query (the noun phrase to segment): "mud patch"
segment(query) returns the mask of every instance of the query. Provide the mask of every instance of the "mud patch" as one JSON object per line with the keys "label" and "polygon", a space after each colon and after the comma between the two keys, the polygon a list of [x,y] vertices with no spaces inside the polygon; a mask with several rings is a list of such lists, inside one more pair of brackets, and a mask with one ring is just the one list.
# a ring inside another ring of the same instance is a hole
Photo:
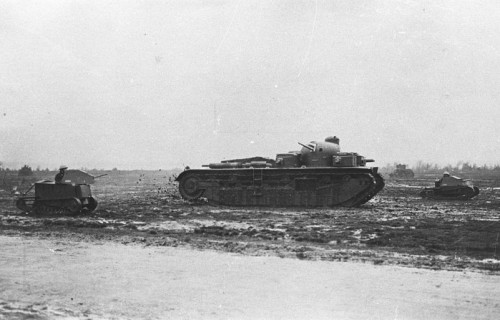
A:
{"label": "mud patch", "polygon": [[480,261],[496,261],[500,256],[500,202],[496,199],[500,196],[499,181],[482,181],[485,190],[475,199],[468,201],[446,201],[424,200],[417,196],[419,188],[434,182],[420,179],[387,183],[385,188],[373,199],[359,208],[310,209],[292,208],[238,208],[208,205],[202,202],[192,203],[180,199],[175,185],[166,176],[140,174],[134,182],[130,175],[123,179],[118,174],[104,184],[96,184],[93,192],[101,204],[92,214],[38,216],[26,215],[16,210],[12,200],[6,198],[0,210],[0,233],[38,237],[54,237],[79,241],[110,241],[148,246],[184,246],[199,249],[213,249],[251,255],[272,255],[302,259],[342,261],[350,260],[370,262],[378,264],[399,264],[427,268],[496,270],[497,263],[484,263]]}

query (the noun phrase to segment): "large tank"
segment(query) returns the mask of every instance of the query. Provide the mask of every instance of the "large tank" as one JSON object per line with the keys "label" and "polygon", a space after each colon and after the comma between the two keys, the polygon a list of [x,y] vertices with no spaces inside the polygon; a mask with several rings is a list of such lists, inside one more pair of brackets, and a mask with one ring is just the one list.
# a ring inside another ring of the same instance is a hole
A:
{"label": "large tank", "polygon": [[479,194],[479,188],[473,185],[471,181],[467,179],[463,179],[455,176],[452,176],[447,173],[445,173],[441,179],[435,181],[435,186],[425,188],[420,192],[420,196],[424,198],[436,199],[451,200],[467,200],[473,198]]}
{"label": "large tank", "polygon": [[307,144],[301,144],[302,150],[277,154],[276,159],[257,157],[229,160],[203,166],[209,169],[186,169],[176,179],[179,183],[179,190],[182,197],[187,200],[194,200],[204,196],[210,203],[234,206],[305,207],[324,207],[345,206],[349,207],[358,206],[365,203],[375,196],[384,186],[384,180],[378,172],[378,168],[365,167],[367,162],[374,162],[356,153],[341,152],[338,137],[329,137],[320,142],[313,141]]}

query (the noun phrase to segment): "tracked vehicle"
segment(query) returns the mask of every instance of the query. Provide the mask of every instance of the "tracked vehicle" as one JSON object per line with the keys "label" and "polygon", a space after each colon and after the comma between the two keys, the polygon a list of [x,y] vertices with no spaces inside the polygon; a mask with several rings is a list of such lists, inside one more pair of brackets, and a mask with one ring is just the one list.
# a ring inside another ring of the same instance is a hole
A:
{"label": "tracked vehicle", "polygon": [[25,212],[32,212],[37,214],[50,213],[78,213],[84,211],[91,212],[97,208],[98,202],[92,195],[91,191],[90,184],[94,182],[95,177],[85,172],[78,170],[69,170],[64,176],[63,183],[57,183],[52,181],[46,180],[39,181],[34,184],[16,200],[16,207]]}
{"label": "tracked vehicle", "polygon": [[209,169],[186,169],[176,179],[179,183],[179,191],[182,197],[187,200],[193,200],[203,197],[213,204],[236,206],[302,207],[328,207],[343,206],[352,207],[364,204],[376,195],[384,186],[384,181],[377,168],[366,167],[366,163],[375,161],[363,157],[356,153],[340,152],[339,139],[335,137],[327,137],[325,141],[317,142],[313,141],[307,144],[299,143],[303,148],[299,151],[277,154],[276,159],[256,157],[228,160],[203,166]]}
{"label": "tracked vehicle", "polygon": [[447,173],[440,179],[435,181],[435,186],[433,187],[424,188],[420,193],[420,197],[426,198],[442,200],[467,200],[473,198],[479,194],[479,188],[473,185],[471,181],[467,179],[463,179],[455,176],[451,176]]}
{"label": "tracked vehicle", "polygon": [[77,213],[83,210],[92,211],[97,207],[97,200],[91,196],[90,186],[86,184],[77,185],[65,184],[60,184],[49,181],[41,181],[34,184],[34,196],[27,196],[30,190],[16,200],[16,207],[21,210],[27,212],[33,212],[38,214],[45,213]]}
{"label": "tracked vehicle", "polygon": [[414,172],[410,169],[404,164],[397,164],[396,166],[396,170],[389,175],[391,176],[389,177],[398,179],[399,178],[406,179],[415,177],[414,176]]}

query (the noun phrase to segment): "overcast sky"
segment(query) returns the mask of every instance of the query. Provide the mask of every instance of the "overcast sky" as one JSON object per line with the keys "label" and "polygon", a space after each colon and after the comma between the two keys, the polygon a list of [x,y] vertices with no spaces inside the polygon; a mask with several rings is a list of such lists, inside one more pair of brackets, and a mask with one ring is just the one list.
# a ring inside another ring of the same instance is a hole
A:
{"label": "overcast sky", "polygon": [[281,0],[250,1],[220,0],[102,1],[1,1],[0,5],[0,161],[7,165],[57,168],[61,163],[76,168],[154,169],[201,165],[235,157],[268,156],[299,149],[297,142],[307,142],[333,135],[340,137],[342,151],[353,151],[376,160],[375,165],[397,162],[413,164],[418,160],[441,164],[455,164],[460,160],[492,165],[500,162],[500,1],[361,1],[349,0],[303,1]]}

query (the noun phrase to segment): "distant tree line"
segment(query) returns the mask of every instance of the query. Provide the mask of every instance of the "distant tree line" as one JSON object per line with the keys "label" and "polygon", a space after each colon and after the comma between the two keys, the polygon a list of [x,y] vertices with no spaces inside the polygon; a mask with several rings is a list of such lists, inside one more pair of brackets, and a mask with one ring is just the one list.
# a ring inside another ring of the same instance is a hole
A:
{"label": "distant tree line", "polygon": [[422,174],[429,173],[439,173],[444,171],[455,172],[469,173],[474,172],[494,172],[492,173],[500,172],[500,165],[498,164],[489,166],[485,164],[483,165],[479,165],[472,163],[459,161],[455,166],[449,164],[445,166],[441,166],[434,164],[426,163],[422,161],[418,161],[415,166],[411,168],[416,173]]}
{"label": "distant tree line", "polygon": [[[34,169],[30,166],[27,164],[23,165],[20,169],[16,169],[5,167],[3,166],[3,162],[0,161],[0,171],[9,172],[16,172],[21,176],[30,176],[34,174],[32,173],[38,172],[45,173],[50,172],[54,172],[60,170],[57,168],[51,169],[47,168],[43,169],[39,166],[38,165],[36,169]],[[85,168],[83,167],[79,170],[90,172],[104,172],[109,171],[111,170],[99,169],[95,168],[93,169]],[[118,171],[118,168],[114,168],[110,171]],[[73,168],[76,169],[78,168]]]}
{"label": "distant tree line", "polygon": [[[4,167],[2,162],[0,160],[0,171],[9,172],[16,172],[21,176],[29,176],[33,175],[34,172],[50,172],[51,170],[47,168],[42,170],[39,166],[34,170],[33,171],[32,167],[26,164],[22,167],[19,169],[14,169],[6,167]],[[52,170],[52,171],[56,171],[54,170],[56,169]]]}
{"label": "distant tree line", "polygon": [[[442,175],[446,171],[452,174],[465,174],[472,177],[493,177],[497,178],[500,177],[500,164],[492,165],[477,165],[477,164],[464,161],[460,161],[455,165],[447,164],[449,165],[439,165],[434,163],[430,163],[419,160],[415,165],[407,165],[407,168],[411,169],[416,175]],[[380,169],[381,173],[388,174],[395,171],[398,163],[392,163],[394,164],[388,164]]]}
{"label": "distant tree line", "polygon": [[[20,176],[31,176],[35,173],[43,173],[41,174],[57,172],[60,169],[56,168],[52,169],[47,168],[43,169],[39,166],[34,169],[28,164],[23,165],[20,169],[9,168],[4,166],[4,162],[0,161],[0,172],[11,174],[16,174],[16,173]],[[85,171],[89,173],[94,173],[94,174],[110,172],[119,173],[121,170],[115,167],[110,170],[108,169],[104,169],[81,167],[79,170]],[[130,171],[144,171],[141,169],[139,170],[127,170]],[[147,171],[157,171],[155,170],[144,170]],[[79,168],[69,168],[72,169],[77,169]]]}
{"label": "distant tree line", "polygon": [[33,171],[31,167],[27,165],[25,165],[18,171],[18,175],[21,176],[31,176],[33,175]]}

